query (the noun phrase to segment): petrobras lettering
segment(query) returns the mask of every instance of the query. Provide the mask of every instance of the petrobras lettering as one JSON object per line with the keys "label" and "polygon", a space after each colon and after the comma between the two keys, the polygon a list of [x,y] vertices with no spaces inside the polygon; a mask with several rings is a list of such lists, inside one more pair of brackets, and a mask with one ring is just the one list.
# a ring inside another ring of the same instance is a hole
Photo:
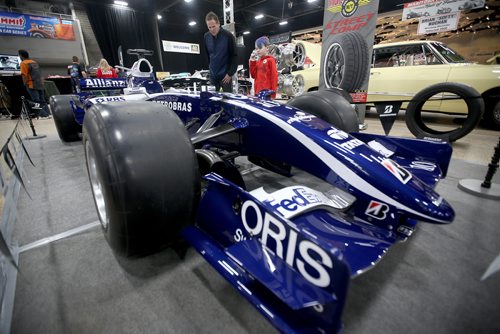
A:
{"label": "petrobras lettering", "polygon": [[127,87],[127,81],[124,79],[107,79],[93,78],[89,78],[87,79],[83,79],[80,81],[82,90],[83,89],[87,89],[106,88],[123,88]]}
{"label": "petrobras lettering", "polygon": [[308,114],[303,112],[297,111],[294,116],[289,118],[287,122],[288,124],[292,124],[294,122],[308,122],[315,118],[316,116]]}
{"label": "petrobras lettering", "polygon": [[243,203],[241,210],[241,216],[243,225],[246,231],[251,235],[258,238],[263,245],[277,256],[286,262],[290,266],[297,270],[306,280],[315,285],[322,288],[329,286],[331,282],[330,272],[333,267],[333,261],[328,252],[316,244],[300,235],[296,230],[283,221],[262,210],[257,203],[251,200],[248,200]]}
{"label": "petrobras lettering", "polygon": [[169,108],[173,111],[178,111],[191,112],[192,110],[192,103],[188,102],[170,101],[160,100],[155,101],[158,102],[168,107]]}

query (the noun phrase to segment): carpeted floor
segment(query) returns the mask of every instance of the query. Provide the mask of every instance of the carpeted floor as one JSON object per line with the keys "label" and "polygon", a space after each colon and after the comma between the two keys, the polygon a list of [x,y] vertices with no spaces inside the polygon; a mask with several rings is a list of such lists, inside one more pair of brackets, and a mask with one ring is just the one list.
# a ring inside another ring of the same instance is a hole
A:
{"label": "carpeted floor", "polygon": [[[93,227],[82,233],[20,253],[16,295],[11,333],[260,333],[275,333],[273,327],[227,283],[192,249],[183,261],[171,250],[137,260],[127,260],[115,257],[107,245],[99,227]],[[483,178],[487,167],[453,159],[448,178],[439,183],[438,190],[453,206],[456,212],[456,220],[450,226],[422,224],[407,242],[396,245],[375,268],[352,281],[344,314],[345,334],[369,333],[500,333],[500,272],[481,282],[480,277],[500,251],[499,201],[486,200],[464,193],[456,187],[461,178]],[[54,132],[46,138],[30,142],[29,149],[37,167],[25,163],[25,169],[30,181],[27,185],[32,201],[23,191],[20,196],[15,237],[21,247],[39,240],[94,222],[97,218],[84,165],[83,148],[80,142],[63,144]]]}

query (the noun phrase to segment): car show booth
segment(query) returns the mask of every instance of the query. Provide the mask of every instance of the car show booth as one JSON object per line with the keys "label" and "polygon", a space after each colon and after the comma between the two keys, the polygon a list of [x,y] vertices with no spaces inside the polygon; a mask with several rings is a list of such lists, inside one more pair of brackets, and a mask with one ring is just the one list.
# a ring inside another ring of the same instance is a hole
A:
{"label": "car show booth", "polygon": [[[255,23],[255,31],[272,36],[269,51],[277,62],[279,99],[272,100],[273,90],[253,91],[253,80],[244,76],[246,63],[241,65],[232,94],[215,90],[208,78],[202,53],[195,36],[203,36],[205,8],[217,6],[211,1],[195,0],[199,6],[196,16],[202,29],[186,31],[186,18],[160,21],[173,15],[195,13],[190,1],[143,3],[131,10],[126,3],[111,5],[88,1],[56,10],[70,10],[85,60],[105,57],[120,70],[120,78],[98,78],[92,74],[79,80],[76,91],[65,93],[55,87],[70,78],[57,77],[46,92],[52,119],[37,118],[41,105],[30,103],[17,73],[1,79],[13,102],[0,104],[6,116],[0,119],[0,285],[0,332],[238,333],[494,333],[500,331],[497,315],[500,308],[500,234],[496,217],[500,198],[499,173],[500,142],[498,136],[500,89],[499,66],[471,64],[444,43],[427,39],[374,45],[382,28],[377,19],[380,1],[329,0],[324,2],[267,0],[261,3],[224,1],[216,7],[226,28],[240,34],[253,24],[235,22],[235,18],[269,8],[281,11],[281,17],[267,13],[268,23]],[[439,24],[450,30],[459,16],[499,7],[491,1],[437,0],[392,4],[392,11],[430,36]],[[300,21],[295,30],[304,29],[306,8],[322,28],[322,43],[313,43],[279,30],[284,18]],[[26,37],[14,37],[28,46],[31,39],[60,43],[48,27],[38,24],[26,30]],[[179,42],[190,46],[188,53],[169,52],[166,36],[187,35]],[[25,20],[49,20],[26,9]],[[86,50],[85,36],[92,36],[96,53]],[[250,45],[239,50],[247,54],[257,36],[252,35]],[[18,104],[19,113],[12,117],[9,107]],[[2,30],[0,38],[7,41],[9,32]],[[71,41],[76,37],[60,33]]]}

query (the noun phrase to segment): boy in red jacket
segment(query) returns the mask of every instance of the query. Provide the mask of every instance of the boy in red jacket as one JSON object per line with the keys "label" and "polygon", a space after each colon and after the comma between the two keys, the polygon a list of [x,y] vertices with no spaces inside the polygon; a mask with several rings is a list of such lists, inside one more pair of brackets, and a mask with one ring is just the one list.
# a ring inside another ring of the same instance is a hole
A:
{"label": "boy in red jacket", "polygon": [[[268,46],[270,43],[268,37],[264,36],[257,39],[255,43],[256,50],[252,54],[249,61],[249,65],[251,77],[254,78],[254,92],[256,96],[261,90],[268,89],[275,91],[276,93],[278,81],[278,76],[275,58],[268,54]],[[273,93],[270,98],[275,98],[277,94]]]}

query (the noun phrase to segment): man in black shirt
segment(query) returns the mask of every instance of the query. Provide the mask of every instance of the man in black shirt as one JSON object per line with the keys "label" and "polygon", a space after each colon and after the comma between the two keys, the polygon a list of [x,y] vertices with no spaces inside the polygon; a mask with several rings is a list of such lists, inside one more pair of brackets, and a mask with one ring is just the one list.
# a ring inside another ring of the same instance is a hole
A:
{"label": "man in black shirt", "polygon": [[204,34],[204,45],[209,61],[209,75],[210,81],[215,87],[218,92],[222,86],[223,92],[232,92],[232,77],[236,71],[237,67],[237,62],[236,43],[234,35],[228,31],[220,27],[220,23],[217,15],[210,11],[206,16],[205,20],[209,31]]}
{"label": "man in black shirt", "polygon": [[68,65],[68,68],[67,72],[69,76],[70,74],[73,91],[73,93],[79,93],[80,91],[80,82],[79,84],[80,79],[88,77],[87,76],[87,72],[86,74],[84,65],[79,62],[79,58],[73,55],[72,60],[72,64]]}

